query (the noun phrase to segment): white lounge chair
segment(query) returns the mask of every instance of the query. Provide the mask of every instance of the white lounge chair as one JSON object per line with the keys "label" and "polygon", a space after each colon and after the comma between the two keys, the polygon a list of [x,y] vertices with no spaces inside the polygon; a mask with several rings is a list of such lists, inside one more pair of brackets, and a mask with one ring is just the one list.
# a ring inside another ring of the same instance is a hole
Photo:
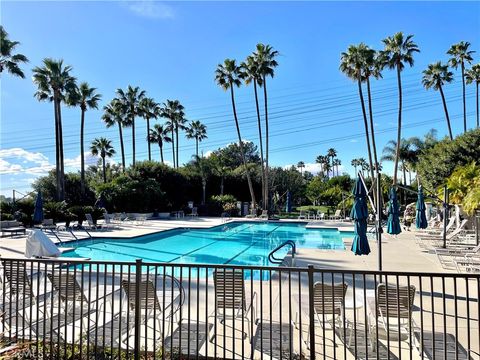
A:
{"label": "white lounge chair", "polygon": [[94,230],[101,229],[102,227],[102,226],[95,224],[95,223],[91,214],[87,213],[86,215],[85,213],[86,222],[87,220],[88,227],[90,230]]}
{"label": "white lounge chair", "polygon": [[197,207],[193,207],[191,213],[186,216],[188,216],[192,218],[194,217],[198,217],[198,209]]}
{"label": "white lounge chair", "polygon": [[298,218],[299,219],[306,219],[305,213],[304,211],[300,211]]}
{"label": "white lounge chair", "polygon": [[341,220],[342,218],[341,210],[339,209],[337,209],[335,213],[328,218],[331,220]]}

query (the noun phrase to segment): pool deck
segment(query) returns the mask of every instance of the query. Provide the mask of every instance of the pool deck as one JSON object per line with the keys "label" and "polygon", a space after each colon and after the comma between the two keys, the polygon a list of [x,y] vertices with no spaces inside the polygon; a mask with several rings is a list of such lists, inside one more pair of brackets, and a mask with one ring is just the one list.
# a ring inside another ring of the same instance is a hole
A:
{"label": "pool deck", "polygon": [[[442,268],[435,254],[426,251],[418,246],[414,239],[414,232],[404,232],[394,238],[386,233],[382,235],[383,270],[392,271],[403,271],[407,270],[415,272],[442,272],[449,271]],[[313,265],[319,268],[337,270],[341,269],[356,270],[378,270],[377,245],[374,238],[370,238],[370,246],[372,253],[368,256],[355,256],[350,250],[352,238],[344,238],[346,251],[335,250],[299,249],[296,258],[295,266],[302,266]],[[170,220],[151,220],[139,223],[120,224],[117,229],[91,231],[92,236],[97,237],[122,238],[134,237],[177,228],[208,228],[220,225],[225,222],[221,218],[207,217],[200,217],[192,219]],[[0,256],[7,257],[23,258],[25,249],[25,235],[0,238]],[[342,231],[354,231],[352,222],[330,221],[308,221],[296,220],[296,222],[306,222],[308,228],[336,228]],[[237,218],[229,221],[260,221],[258,220]],[[398,256],[398,254],[408,254],[408,256]]]}

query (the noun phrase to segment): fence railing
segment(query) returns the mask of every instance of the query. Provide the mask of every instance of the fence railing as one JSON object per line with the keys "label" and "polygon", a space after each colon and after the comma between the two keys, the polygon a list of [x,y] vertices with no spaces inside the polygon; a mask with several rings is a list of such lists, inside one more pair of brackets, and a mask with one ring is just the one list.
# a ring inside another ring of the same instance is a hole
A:
{"label": "fence railing", "polygon": [[448,274],[331,270],[309,268],[264,267],[225,265],[202,265],[138,262],[2,259],[0,270],[0,348],[0,359],[8,347],[42,359],[175,359],[203,358],[240,359],[352,359],[479,359],[480,274]]}

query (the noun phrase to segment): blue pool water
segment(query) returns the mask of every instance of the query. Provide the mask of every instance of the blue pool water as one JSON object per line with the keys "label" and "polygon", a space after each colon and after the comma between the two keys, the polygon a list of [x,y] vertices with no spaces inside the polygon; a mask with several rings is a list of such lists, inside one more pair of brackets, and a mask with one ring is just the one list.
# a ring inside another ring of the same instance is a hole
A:
{"label": "blue pool water", "polygon": [[[305,224],[295,223],[269,223],[235,222],[207,229],[178,229],[127,239],[98,238],[93,240],[85,240],[65,245],[76,249],[63,253],[64,257],[82,257],[102,261],[133,261],[140,258],[147,262],[156,262],[178,264],[221,264],[240,265],[273,266],[268,260],[268,255],[273,249],[287,240],[294,240],[298,248],[325,249],[344,249],[343,237],[354,237],[352,232],[340,232],[335,229],[306,229]],[[277,253],[277,257],[284,257],[288,250],[286,249]]]}

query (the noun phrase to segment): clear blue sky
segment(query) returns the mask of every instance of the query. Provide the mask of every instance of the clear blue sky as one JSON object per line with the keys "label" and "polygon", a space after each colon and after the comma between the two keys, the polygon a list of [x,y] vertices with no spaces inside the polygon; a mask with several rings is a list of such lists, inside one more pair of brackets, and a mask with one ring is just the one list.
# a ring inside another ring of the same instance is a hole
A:
{"label": "clear blue sky", "polygon": [[[55,156],[53,111],[51,103],[39,103],[33,96],[35,88],[31,80],[31,69],[47,57],[60,58],[73,67],[73,75],[97,88],[103,96],[102,106],[113,97],[116,88],[124,88],[129,84],[141,87],[159,102],[178,98],[185,106],[188,119],[200,120],[207,125],[209,138],[199,146],[205,153],[236,140],[228,94],[217,87],[213,79],[216,65],[228,57],[242,60],[253,51],[257,42],[269,43],[281,53],[275,78],[269,82],[271,113],[271,165],[285,166],[303,160],[312,170],[315,158],[331,147],[336,148],[344,171],[351,172],[350,159],[366,155],[361,114],[355,86],[338,71],[340,53],[351,44],[364,42],[375,48],[382,48],[381,39],[398,31],[413,34],[422,52],[416,56],[415,67],[402,73],[405,91],[404,136],[422,135],[432,127],[437,128],[441,137],[447,133],[439,93],[421,88],[421,73],[431,61],[447,60],[446,52],[450,45],[461,40],[471,41],[477,63],[480,57],[480,2],[367,2],[302,2],[100,2],[83,1],[15,2],[1,1],[1,21],[12,39],[22,42],[17,50],[29,57],[30,63],[24,66],[26,80],[1,74],[0,192],[10,196],[13,188],[26,192],[32,181],[53,165]],[[397,112],[396,80],[393,73],[385,71],[383,80],[373,83],[375,120],[380,150],[394,135]],[[63,108],[65,156],[68,170],[78,168],[80,114],[78,109]],[[237,91],[242,134],[244,138],[257,141],[252,87]],[[105,129],[98,111],[88,111],[86,121],[86,145],[97,136],[107,136],[119,148],[117,128]],[[456,81],[445,89],[455,135],[461,131],[461,83],[457,72]],[[137,119],[137,158],[146,158],[145,121]],[[187,162],[194,152],[194,143],[181,138],[181,162]],[[470,128],[474,123],[474,86],[467,87]],[[127,161],[131,156],[131,132],[125,130]],[[159,158],[157,146],[153,148],[153,157]],[[169,161],[172,155],[167,150],[166,156]],[[385,163],[385,170],[391,170],[391,166]]]}

